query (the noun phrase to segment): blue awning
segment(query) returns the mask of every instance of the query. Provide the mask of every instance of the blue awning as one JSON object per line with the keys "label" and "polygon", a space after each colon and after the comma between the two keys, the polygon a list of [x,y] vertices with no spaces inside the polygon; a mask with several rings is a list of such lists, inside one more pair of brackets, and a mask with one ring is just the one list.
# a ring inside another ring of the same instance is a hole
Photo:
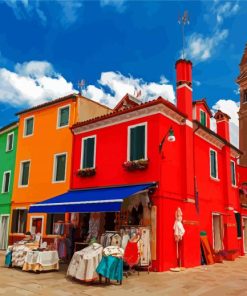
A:
{"label": "blue awning", "polygon": [[124,199],[129,197],[139,192],[146,190],[151,187],[153,187],[157,184],[154,182],[149,183],[134,185],[122,186],[108,187],[89,189],[75,190],[71,190],[66,193],[41,202],[34,204],[30,206],[29,213],[54,213],[77,212],[83,213],[96,212],[113,212],[120,211],[121,205]]}

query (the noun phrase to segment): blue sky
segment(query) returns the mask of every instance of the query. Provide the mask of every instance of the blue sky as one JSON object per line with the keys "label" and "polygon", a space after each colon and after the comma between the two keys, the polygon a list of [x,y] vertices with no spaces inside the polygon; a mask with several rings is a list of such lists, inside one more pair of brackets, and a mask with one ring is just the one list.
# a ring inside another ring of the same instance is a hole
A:
{"label": "blue sky", "polygon": [[181,29],[177,22],[178,16],[185,10],[189,10],[190,24],[185,27],[186,55],[193,63],[193,99],[206,97],[211,108],[221,108],[232,116],[232,123],[237,129],[237,114],[239,98],[238,87],[235,82],[239,70],[238,66],[247,40],[247,1],[131,1],[125,0],[77,1],[5,0],[0,3],[0,127],[16,119],[15,112],[76,90],[78,80],[83,79],[87,82],[83,94],[112,107],[127,92],[133,93],[141,88],[143,100],[148,100],[161,95],[174,102],[175,71],[174,66],[175,62],[181,55],[182,44]]}

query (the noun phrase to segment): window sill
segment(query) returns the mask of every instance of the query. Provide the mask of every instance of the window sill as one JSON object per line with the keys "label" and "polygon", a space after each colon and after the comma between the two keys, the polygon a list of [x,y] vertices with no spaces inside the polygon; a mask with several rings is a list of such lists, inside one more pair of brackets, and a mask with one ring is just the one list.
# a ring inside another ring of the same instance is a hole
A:
{"label": "window sill", "polygon": [[18,185],[18,188],[27,188],[29,186],[27,185]]}
{"label": "window sill", "polygon": [[232,188],[237,189],[239,187],[237,185],[233,185],[232,183]]}
{"label": "window sill", "polygon": [[33,136],[33,133],[29,135],[23,135],[23,138],[27,138]]}
{"label": "window sill", "polygon": [[69,127],[69,124],[62,126],[57,126],[57,129],[61,129]]}
{"label": "window sill", "polygon": [[210,175],[210,179],[217,182],[220,182],[220,179],[219,178],[215,178],[211,176]]}
{"label": "window sill", "polygon": [[147,169],[147,168],[149,164],[149,160],[147,159],[141,159],[137,160],[127,161],[122,164],[123,168],[128,171],[143,170]]}
{"label": "window sill", "polygon": [[13,151],[13,148],[9,150],[6,150],[6,153]]}
{"label": "window sill", "polygon": [[52,183],[53,184],[65,183],[66,181],[67,180],[57,181],[53,180]]}

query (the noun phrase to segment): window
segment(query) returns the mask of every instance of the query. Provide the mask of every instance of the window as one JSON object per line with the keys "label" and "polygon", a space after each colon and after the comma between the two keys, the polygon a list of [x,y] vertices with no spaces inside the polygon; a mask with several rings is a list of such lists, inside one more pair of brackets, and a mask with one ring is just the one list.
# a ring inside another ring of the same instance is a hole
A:
{"label": "window", "polygon": [[30,161],[22,161],[20,167],[20,174],[19,185],[22,186],[28,186],[29,178],[30,165]]}
{"label": "window", "polygon": [[8,172],[4,172],[3,176],[2,187],[2,193],[6,193],[9,192],[10,179],[10,175],[11,173],[9,170]]}
{"label": "window", "polygon": [[233,213],[235,214],[235,218],[237,227],[237,237],[240,238],[242,237],[242,229],[241,218],[241,214],[237,212]]}
{"label": "window", "polygon": [[30,222],[30,232],[33,234],[42,234],[43,230],[43,218],[44,220],[43,216],[33,216],[35,217],[31,217]]}
{"label": "window", "polygon": [[129,127],[129,135],[128,156],[128,160],[132,161],[142,159],[146,159],[146,152],[147,154],[146,147],[146,122],[145,124],[137,125],[138,126]]}
{"label": "window", "polygon": [[27,136],[31,136],[33,134],[34,118],[35,117],[28,117],[30,118],[26,118],[24,121],[24,134],[25,138]]}
{"label": "window", "polygon": [[235,162],[233,161],[231,161],[230,165],[231,163],[231,181],[233,186],[236,186],[236,171]]}
{"label": "window", "polygon": [[206,126],[206,113],[202,110],[200,110],[200,123],[204,126]]}
{"label": "window", "polygon": [[217,179],[218,177],[217,159],[217,154],[215,150],[210,149],[210,176],[213,178]]}
{"label": "window", "polygon": [[14,142],[14,133],[12,133],[14,132],[10,133],[7,135],[6,148],[6,152],[13,150]]}
{"label": "window", "polygon": [[12,227],[11,232],[14,233],[25,233],[26,231],[26,226],[27,216],[28,210],[24,209],[15,209],[17,210],[13,210],[12,215]]}
{"label": "window", "polygon": [[83,169],[88,168],[95,168],[95,146],[96,136],[91,136],[93,137],[90,137],[82,139],[83,144],[82,147],[83,152],[82,153],[82,167]]}
{"label": "window", "polygon": [[247,89],[245,92],[244,90],[243,97],[243,101],[244,103],[247,102]]}
{"label": "window", "polygon": [[66,106],[66,107],[59,108],[58,111],[58,122],[57,126],[60,127],[64,127],[69,125],[69,118],[70,110],[70,106]]}
{"label": "window", "polygon": [[53,234],[53,226],[54,226],[53,224],[59,221],[65,221],[65,214],[47,214],[46,230],[46,234]]}
{"label": "window", "polygon": [[62,153],[60,154],[56,154],[54,160],[54,165],[53,178],[53,182],[64,182],[65,180],[66,167],[66,163],[67,153]]}

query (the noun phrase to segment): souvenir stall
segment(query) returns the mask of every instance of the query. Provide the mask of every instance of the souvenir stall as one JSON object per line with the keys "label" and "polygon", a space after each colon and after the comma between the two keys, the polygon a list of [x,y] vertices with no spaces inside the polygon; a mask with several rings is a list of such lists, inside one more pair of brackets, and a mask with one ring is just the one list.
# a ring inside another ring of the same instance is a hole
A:
{"label": "souvenir stall", "polygon": [[18,242],[11,246],[9,246],[6,252],[5,265],[9,267],[18,267],[25,271],[33,271],[37,272],[53,270],[59,270],[59,260],[57,251],[53,250],[49,250],[46,243],[40,244],[40,236],[32,237],[31,233],[27,233],[24,239]]}

